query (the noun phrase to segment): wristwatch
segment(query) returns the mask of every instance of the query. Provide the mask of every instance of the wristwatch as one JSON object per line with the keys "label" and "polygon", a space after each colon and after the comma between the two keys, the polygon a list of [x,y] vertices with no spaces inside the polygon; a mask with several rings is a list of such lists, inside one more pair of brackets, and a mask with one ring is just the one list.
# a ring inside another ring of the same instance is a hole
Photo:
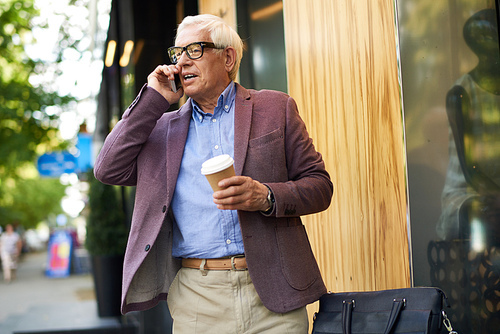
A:
{"label": "wristwatch", "polygon": [[267,201],[269,206],[269,207],[266,211],[262,211],[265,213],[263,214],[269,214],[273,211],[274,207],[275,200],[274,195],[270,187],[266,185],[265,185],[268,189]]}

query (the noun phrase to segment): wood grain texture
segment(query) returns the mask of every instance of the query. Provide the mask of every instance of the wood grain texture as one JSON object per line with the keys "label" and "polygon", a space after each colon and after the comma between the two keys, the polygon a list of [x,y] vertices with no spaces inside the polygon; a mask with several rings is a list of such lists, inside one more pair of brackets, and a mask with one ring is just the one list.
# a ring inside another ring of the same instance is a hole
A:
{"label": "wood grain texture", "polygon": [[335,193],[330,208],[325,212],[303,218],[328,289],[332,291],[349,291],[409,287],[411,282],[408,245],[404,147],[400,92],[398,80],[394,7],[392,0],[320,1],[284,0],[284,11],[289,94],[295,98],[317,148],[322,153],[335,187]]}
{"label": "wood grain texture", "polygon": [[200,14],[212,14],[218,16],[222,18],[236,30],[236,11],[235,0],[198,0],[198,9]]}

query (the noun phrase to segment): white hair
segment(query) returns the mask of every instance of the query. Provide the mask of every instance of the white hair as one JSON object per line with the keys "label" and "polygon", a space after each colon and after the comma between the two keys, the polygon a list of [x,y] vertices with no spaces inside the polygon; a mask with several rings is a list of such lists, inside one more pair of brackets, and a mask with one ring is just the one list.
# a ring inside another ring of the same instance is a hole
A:
{"label": "white hair", "polygon": [[[190,26],[199,26],[201,30],[209,33],[213,43],[214,43],[217,48],[223,49],[229,46],[233,47],[236,51],[236,58],[235,65],[229,73],[230,80],[236,80],[236,75],[239,69],[243,52],[243,43],[240,37],[236,31],[221,18],[217,16],[209,14],[200,14],[202,15],[190,16],[185,17],[178,27],[176,39],[184,29]],[[220,50],[216,49],[217,52],[223,52]]]}

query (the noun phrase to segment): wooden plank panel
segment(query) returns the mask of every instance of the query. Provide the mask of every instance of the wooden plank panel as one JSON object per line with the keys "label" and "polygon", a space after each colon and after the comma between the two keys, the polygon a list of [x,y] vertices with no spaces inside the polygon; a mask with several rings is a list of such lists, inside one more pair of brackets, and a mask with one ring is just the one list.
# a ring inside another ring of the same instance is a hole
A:
{"label": "wooden plank panel", "polygon": [[234,0],[198,0],[198,10],[200,14],[212,14],[218,16],[222,18],[236,30],[236,8]]}
{"label": "wooden plank panel", "polygon": [[330,208],[325,212],[303,218],[328,289],[334,291],[370,290],[411,286],[407,231],[406,206],[405,162],[402,118],[397,69],[394,9],[392,0],[364,0],[348,1],[314,0],[284,0],[284,11],[289,94],[295,98],[317,148],[322,153],[335,186],[335,194]]}

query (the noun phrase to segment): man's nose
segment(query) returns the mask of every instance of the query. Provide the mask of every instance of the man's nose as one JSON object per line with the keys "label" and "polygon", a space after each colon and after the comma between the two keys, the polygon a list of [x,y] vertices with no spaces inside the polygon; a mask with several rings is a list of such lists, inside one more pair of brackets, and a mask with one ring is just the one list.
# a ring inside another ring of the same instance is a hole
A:
{"label": "man's nose", "polygon": [[184,51],[180,56],[178,59],[177,64],[178,65],[182,66],[182,65],[187,63],[187,62],[191,60],[187,55],[187,51]]}

